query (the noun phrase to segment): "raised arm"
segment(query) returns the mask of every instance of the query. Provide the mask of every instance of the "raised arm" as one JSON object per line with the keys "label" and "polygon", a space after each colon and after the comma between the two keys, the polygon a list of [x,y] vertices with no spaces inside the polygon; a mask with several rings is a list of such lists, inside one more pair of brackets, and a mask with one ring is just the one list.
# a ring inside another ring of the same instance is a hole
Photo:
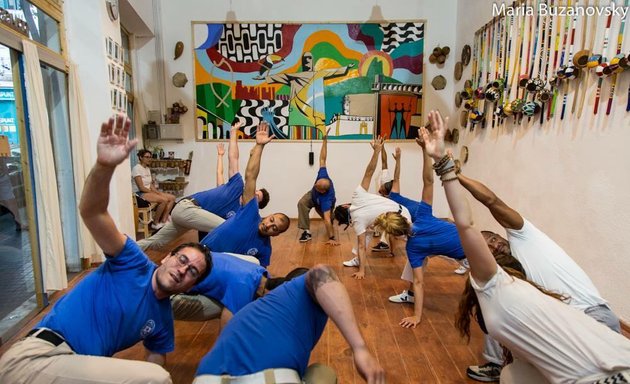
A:
{"label": "raised arm", "polygon": [[395,160],[395,165],[394,176],[393,176],[391,192],[398,193],[400,193],[400,181],[401,151],[400,147],[396,147],[395,151],[393,155],[393,156]]}
{"label": "raised arm", "polygon": [[432,206],[433,200],[434,181],[433,177],[432,162],[430,157],[429,157],[425,148],[424,141],[419,137],[416,141],[422,149],[423,157],[423,167],[422,176],[423,180],[422,195],[422,201]]}
{"label": "raised arm", "polygon": [[225,153],[224,145],[223,143],[219,143],[218,145],[217,143],[217,164],[216,179],[216,183],[217,187],[221,185],[225,184],[223,164],[223,156]]}
{"label": "raised arm", "polygon": [[137,144],[137,139],[128,141],[128,136],[131,124],[130,120],[124,115],[119,115],[115,118],[111,118],[102,124],[100,135],[97,141],[97,160],[86,180],[80,201],[79,208],[81,216],[86,226],[96,241],[106,255],[115,256],[123,249],[126,239],[125,235],[119,231],[107,209],[109,201],[109,185],[116,166],[124,161],[128,156],[131,150]]}
{"label": "raised arm", "polygon": [[451,168],[452,158],[448,161],[444,142],[444,135],[447,129],[448,118],[444,122],[438,111],[430,111],[429,116],[433,129],[431,133],[425,128],[421,128],[422,137],[425,143],[425,149],[430,157],[435,161],[438,167],[436,172],[440,172],[450,209],[453,214],[455,222],[464,251],[470,264],[472,277],[480,284],[487,282],[496,273],[497,265],[480,231],[473,227],[473,223],[471,211],[465,196],[463,187],[456,181],[457,177],[454,171],[454,164],[451,171],[444,172]]}
{"label": "raised arm", "polygon": [[271,141],[275,136],[273,135],[269,136],[269,127],[267,123],[263,121],[258,125],[256,135],[256,143],[250,153],[250,157],[246,168],[245,179],[245,183],[243,195],[243,201],[245,205],[255,196],[256,186],[256,181],[259,174],[261,157],[265,145]]}
{"label": "raised arm", "polygon": [[506,204],[487,187],[479,181],[467,177],[459,173],[458,178],[461,185],[465,188],[480,202],[488,208],[493,216],[504,228],[515,229],[521,229],[524,224],[524,220],[520,214]]}
{"label": "raised arm", "polygon": [[230,130],[230,138],[228,148],[228,174],[230,178],[239,172],[239,159],[238,136],[240,131],[240,127],[244,124],[239,121],[234,124]]}
{"label": "raised arm", "polygon": [[320,168],[322,167],[326,167],[327,153],[327,140],[329,132],[331,128],[328,128],[323,138],[322,145],[320,152],[319,162],[320,164]]}
{"label": "raised arm", "polygon": [[383,138],[379,136],[379,137],[374,139],[371,145],[373,149],[373,153],[369,163],[368,164],[363,178],[361,184],[362,188],[367,191],[369,189],[369,185],[376,167],[377,162],[379,154],[382,149],[383,145]]}
{"label": "raised arm", "polygon": [[350,346],[353,352],[355,364],[359,373],[369,384],[378,383],[385,383],[385,374],[383,369],[369,351],[361,334],[353,311],[351,302],[347,291],[331,267],[323,265],[317,265],[307,272],[306,281],[306,287],[312,297],[332,320],[338,328]]}

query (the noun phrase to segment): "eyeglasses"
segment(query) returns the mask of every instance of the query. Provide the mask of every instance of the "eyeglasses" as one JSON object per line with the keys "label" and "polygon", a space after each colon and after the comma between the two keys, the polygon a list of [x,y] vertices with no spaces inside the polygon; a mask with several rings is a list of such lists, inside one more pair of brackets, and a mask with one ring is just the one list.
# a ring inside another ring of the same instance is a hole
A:
{"label": "eyeglasses", "polygon": [[187,267],[186,269],[186,273],[192,278],[196,280],[200,275],[200,273],[198,269],[194,266],[190,264],[190,261],[188,257],[184,254],[180,253],[177,253],[173,256],[176,256],[176,259],[180,267]]}

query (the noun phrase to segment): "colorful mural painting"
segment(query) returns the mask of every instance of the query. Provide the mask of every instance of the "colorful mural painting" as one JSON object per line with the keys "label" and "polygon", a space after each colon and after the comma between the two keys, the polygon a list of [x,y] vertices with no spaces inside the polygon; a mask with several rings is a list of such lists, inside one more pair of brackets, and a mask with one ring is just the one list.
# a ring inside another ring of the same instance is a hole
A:
{"label": "colorful mural painting", "polygon": [[309,24],[245,23],[223,24],[194,22],[193,26],[197,129],[196,136],[199,140],[227,139],[232,122],[239,120],[245,124],[240,136],[245,139],[254,139],[256,125],[263,119],[269,123],[277,139],[296,140],[320,139],[330,127],[330,140],[370,140],[375,134],[394,139],[411,139],[417,137],[416,129],[411,129],[413,121],[420,121],[422,110],[422,83],[424,32],[424,22],[407,22],[348,24]]}

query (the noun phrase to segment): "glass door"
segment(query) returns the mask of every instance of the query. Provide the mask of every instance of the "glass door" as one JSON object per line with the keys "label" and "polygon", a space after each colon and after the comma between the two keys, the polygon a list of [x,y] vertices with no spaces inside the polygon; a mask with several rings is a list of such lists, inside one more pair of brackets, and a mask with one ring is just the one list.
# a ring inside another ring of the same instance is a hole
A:
{"label": "glass door", "polygon": [[23,319],[45,304],[46,298],[42,291],[41,276],[36,236],[34,202],[31,185],[31,170],[27,167],[31,162],[29,158],[29,144],[23,117],[22,89],[18,68],[18,52],[0,44],[0,270],[4,272],[0,284],[0,338],[0,342],[10,331],[20,326]]}

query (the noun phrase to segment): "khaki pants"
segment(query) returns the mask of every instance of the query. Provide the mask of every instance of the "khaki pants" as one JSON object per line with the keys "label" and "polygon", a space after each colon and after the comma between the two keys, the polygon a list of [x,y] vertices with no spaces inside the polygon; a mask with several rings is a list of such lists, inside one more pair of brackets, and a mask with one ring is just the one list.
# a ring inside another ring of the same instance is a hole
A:
{"label": "khaki pants", "polygon": [[204,232],[210,232],[224,222],[225,220],[219,216],[207,211],[196,205],[192,201],[187,199],[183,199],[176,204],[171,213],[172,222],[169,222],[151,237],[138,241],[138,245],[144,250],[151,248],[160,248],[166,245],[187,231],[193,229]]}
{"label": "khaki pants", "polygon": [[[298,202],[297,206],[298,210],[298,228],[302,230],[310,230],[310,210],[314,208],[320,217],[324,218],[324,215],[320,208],[315,206],[312,200],[311,190],[308,190]],[[332,218],[332,213],[334,210],[334,202],[331,208],[331,220]]]}
{"label": "khaki pants", "polygon": [[160,366],[156,364],[142,361],[134,361],[107,357],[80,355],[73,352],[65,342],[57,346],[36,337],[30,336],[15,343],[0,359],[0,383],[40,384],[55,383],[73,384],[92,383],[120,383],[133,384],[137,383],[166,384],[172,383],[170,374]]}

